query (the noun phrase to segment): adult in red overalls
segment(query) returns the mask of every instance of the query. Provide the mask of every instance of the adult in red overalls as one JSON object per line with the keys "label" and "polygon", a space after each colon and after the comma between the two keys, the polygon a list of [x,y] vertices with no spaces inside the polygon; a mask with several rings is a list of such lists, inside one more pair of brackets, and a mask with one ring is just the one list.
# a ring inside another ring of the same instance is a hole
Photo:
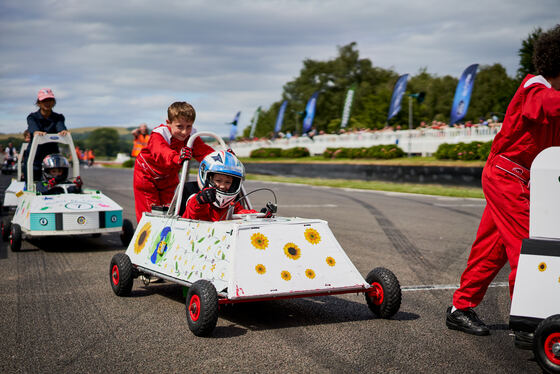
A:
{"label": "adult in red overalls", "polygon": [[460,286],[453,295],[453,306],[448,308],[446,323],[448,328],[458,330],[477,335],[489,335],[489,329],[478,317],[472,308],[476,307],[481,302],[490,283],[507,261],[511,269],[509,277],[510,295],[512,295],[522,240],[528,237],[529,217],[529,185],[531,164],[536,155],[548,147],[560,145],[560,24],[542,36],[536,43],[533,60],[539,76],[529,75],[523,80],[508,107],[502,127],[493,142],[490,154],[482,173],[482,187],[487,202],[468,261],[467,266],[461,277]]}
{"label": "adult in red overalls", "polygon": [[183,162],[192,156],[200,162],[208,154],[214,151],[212,147],[205,144],[200,138],[196,139],[191,150],[186,145],[190,136],[195,118],[194,108],[186,102],[175,102],[168,109],[168,118],[165,123],[155,128],[152,132],[147,146],[140,151],[135,163],[133,180],[136,215],[137,221],[141,219],[143,212],[150,212],[152,205],[168,205],[172,200],[176,186],[179,182],[178,174]]}

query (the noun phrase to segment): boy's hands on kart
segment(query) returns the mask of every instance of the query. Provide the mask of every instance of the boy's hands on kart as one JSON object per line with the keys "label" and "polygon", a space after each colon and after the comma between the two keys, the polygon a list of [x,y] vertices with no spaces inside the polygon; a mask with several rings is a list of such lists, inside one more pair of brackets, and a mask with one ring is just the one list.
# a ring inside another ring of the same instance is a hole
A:
{"label": "boy's hands on kart", "polygon": [[49,188],[53,188],[56,184],[56,179],[54,178],[50,178],[52,179],[49,179],[47,183]]}
{"label": "boy's hands on kart", "polygon": [[77,176],[73,182],[76,186],[76,187],[81,188],[83,184],[83,182],[80,176]]}
{"label": "boy's hands on kart", "polygon": [[265,214],[263,218],[269,218],[273,216],[277,211],[277,205],[271,202],[268,202],[265,207],[261,209],[260,213],[264,213]]}
{"label": "boy's hands on kart", "polygon": [[216,199],[216,190],[215,188],[207,187],[209,188],[205,188],[199,192],[197,194],[195,198],[199,204],[208,204],[212,203],[217,200]]}
{"label": "boy's hands on kart", "polygon": [[182,164],[184,161],[189,160],[192,158],[192,150],[190,147],[186,146],[180,150],[179,157],[179,162]]}

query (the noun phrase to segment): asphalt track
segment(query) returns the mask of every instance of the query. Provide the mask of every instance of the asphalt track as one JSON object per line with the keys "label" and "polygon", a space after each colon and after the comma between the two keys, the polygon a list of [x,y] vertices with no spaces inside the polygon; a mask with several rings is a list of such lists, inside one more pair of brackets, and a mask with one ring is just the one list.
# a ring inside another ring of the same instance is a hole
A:
{"label": "asphalt track", "polygon": [[[403,289],[402,309],[390,320],[376,319],[367,307],[363,294],[294,299],[241,304],[220,311],[217,327],[210,338],[198,338],[191,334],[186,323],[184,300],[181,287],[168,283],[143,284],[136,279],[131,297],[121,298],[114,295],[109,284],[109,263],[113,254],[124,251],[117,233],[97,238],[69,238],[24,242],[21,253],[12,253],[5,242],[0,244],[0,373],[187,372],[219,373],[242,372],[323,373],[528,373],[540,371],[531,352],[515,349],[508,325],[510,302],[506,286],[507,268],[499,274],[477,311],[493,331],[489,337],[477,337],[446,329],[445,312],[465,264],[485,203],[481,200],[437,197],[256,182],[246,182],[248,191],[261,187],[271,187],[279,198],[279,215],[327,219],[336,237],[362,275],[377,266],[387,267],[397,275]],[[134,221],[132,170],[92,168],[81,171],[86,185],[100,189],[123,206],[126,217]],[[254,193],[253,204],[258,207],[273,198],[271,192]],[[2,191],[9,182],[9,176],[0,176]]]}

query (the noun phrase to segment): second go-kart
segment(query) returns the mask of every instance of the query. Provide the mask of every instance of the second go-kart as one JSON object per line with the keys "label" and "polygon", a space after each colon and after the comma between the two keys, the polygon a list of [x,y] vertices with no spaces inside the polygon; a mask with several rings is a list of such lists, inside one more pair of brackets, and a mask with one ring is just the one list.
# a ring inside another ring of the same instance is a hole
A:
{"label": "second go-kart", "polygon": [[[252,301],[364,292],[367,304],[373,313],[383,318],[390,318],[399,310],[401,302],[401,290],[397,278],[389,269],[375,268],[364,279],[352,263],[324,220],[275,216],[263,219],[264,214],[229,215],[224,221],[211,222],[185,219],[181,218],[185,197],[183,191],[195,190],[196,182],[186,182],[188,174],[188,161],[183,165],[180,183],[168,210],[154,210],[144,214],[125,253],[115,254],[110,262],[109,280],[114,293],[119,296],[125,296],[131,293],[134,278],[155,276],[189,288],[186,299],[186,315],[189,328],[197,336],[209,335],[216,327],[219,305]],[[213,133],[201,132],[191,136],[187,145],[191,146],[198,135],[214,137],[225,149],[223,141]],[[250,201],[242,188],[243,201],[249,209]]]}
{"label": "second go-kart", "polygon": [[22,158],[24,153],[28,146],[28,143],[24,142],[21,147],[18,159],[17,157],[16,172],[16,177],[12,179],[10,184],[4,192],[3,196],[2,205],[2,212],[12,215],[17,205],[17,201],[19,196],[21,196],[20,192],[25,188],[25,182],[22,177]]}
{"label": "second go-kart", "polygon": [[510,315],[510,329],[534,334],[532,347],[536,360],[545,373],[560,373],[560,168],[557,163],[560,158],[560,147],[552,147],[544,150],[535,158],[531,167],[530,212],[530,238],[524,240],[522,246],[518,264]]}
{"label": "second go-kart", "polygon": [[[12,187],[22,189],[12,194],[16,199],[16,205],[13,217],[7,216],[3,218],[1,227],[3,240],[9,240],[12,251],[20,251],[24,239],[36,237],[81,235],[97,235],[114,232],[120,232],[123,245],[128,245],[134,232],[134,228],[129,220],[123,219],[121,206],[98,190],[82,188],[81,193],[71,190],[75,185],[71,182],[58,184],[55,188],[60,189],[57,194],[41,195],[33,181],[33,162],[27,162],[27,180],[23,183],[16,180]],[[73,160],[77,160],[74,144],[70,135],[47,134],[43,136],[35,136],[31,142],[28,160],[34,160],[38,145],[48,143],[58,143],[67,146]],[[69,179],[75,180],[79,175],[79,166],[78,162],[73,162],[68,174]]]}

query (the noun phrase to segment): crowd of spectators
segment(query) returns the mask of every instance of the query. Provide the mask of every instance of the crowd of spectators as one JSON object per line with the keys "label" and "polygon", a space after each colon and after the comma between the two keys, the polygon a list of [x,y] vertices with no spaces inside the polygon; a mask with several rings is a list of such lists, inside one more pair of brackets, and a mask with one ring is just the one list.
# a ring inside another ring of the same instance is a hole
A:
{"label": "crowd of spectators", "polygon": [[[437,121],[435,120],[430,123],[423,121],[414,130],[421,130],[423,135],[424,130],[444,130],[449,128],[466,129],[486,127],[492,129],[499,129],[501,126],[501,122],[499,122],[497,117],[486,119],[480,118],[478,122],[467,121],[455,124],[451,126],[443,121]],[[275,135],[272,133],[265,137],[243,138],[235,140],[241,142],[249,142],[263,140],[286,139],[302,137],[309,137],[312,141],[315,136],[329,134],[322,130],[316,130],[314,126],[308,133],[301,135],[297,134],[293,134],[289,131],[283,132],[279,132]],[[381,129],[363,128],[354,127],[350,128],[340,129],[334,134],[338,135],[347,134],[380,133],[387,132],[392,132],[404,130],[408,130],[408,126],[394,125],[388,125]]]}

